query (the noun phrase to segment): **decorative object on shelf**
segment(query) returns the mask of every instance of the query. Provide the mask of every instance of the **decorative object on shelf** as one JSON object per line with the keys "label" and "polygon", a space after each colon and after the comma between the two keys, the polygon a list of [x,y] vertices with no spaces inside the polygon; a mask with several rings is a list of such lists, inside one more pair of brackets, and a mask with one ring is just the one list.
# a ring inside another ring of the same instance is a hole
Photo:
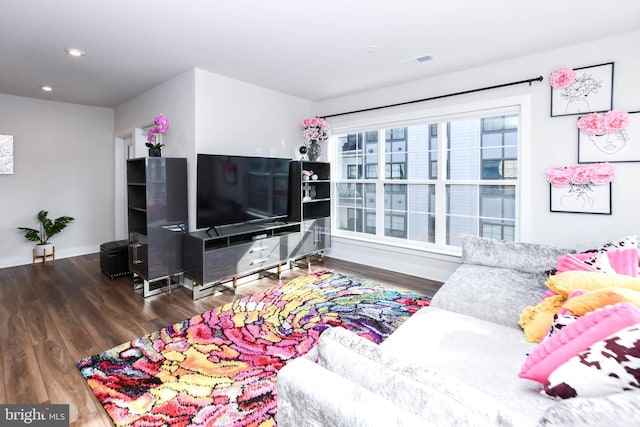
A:
{"label": "decorative object on shelf", "polygon": [[303,193],[304,191],[303,197],[303,201],[309,201],[312,199],[311,194],[311,186],[307,183],[306,182],[303,186]]}
{"label": "decorative object on shelf", "polygon": [[304,160],[306,159],[306,155],[308,151],[308,149],[306,145],[303,145],[299,147],[299,152],[301,155],[300,160]]}
{"label": "decorative object on shelf", "polygon": [[147,141],[149,141],[145,144],[149,149],[149,157],[161,157],[161,147],[165,145],[162,142],[162,135],[166,134],[169,127],[169,123],[167,118],[162,114],[158,114],[154,119],[154,123],[147,133]]}
{"label": "decorative object on shelf", "polygon": [[311,141],[309,144],[308,149],[308,157],[310,161],[316,161],[320,158],[321,154],[321,147],[319,143],[315,141]]}
{"label": "decorative object on shelf", "polygon": [[547,180],[550,185],[550,212],[588,213],[597,214],[611,214],[611,183],[615,176],[615,167],[609,163],[594,163],[586,165],[577,165],[569,167],[554,167],[547,170]]}
{"label": "decorative object on shelf", "polygon": [[305,119],[302,121],[303,135],[307,149],[307,155],[310,161],[317,161],[321,154],[321,148],[320,143],[324,141],[328,138],[328,134],[329,126],[327,121],[321,118],[315,117]]}
{"label": "decorative object on shelf", "polygon": [[613,78],[614,62],[592,66],[582,67],[573,69],[569,68],[560,68],[551,73],[549,78],[551,89],[551,117],[581,114],[611,110],[613,103]]}
{"label": "decorative object on shelf", "polygon": [[62,216],[54,220],[48,219],[48,211],[42,210],[36,215],[40,225],[39,230],[27,227],[16,227],[23,232],[26,239],[37,243],[33,251],[33,263],[38,258],[42,258],[45,264],[47,257],[51,256],[55,260],[55,250],[49,240],[53,236],[61,232],[74,218],[67,216]]}
{"label": "decorative object on shelf", "polygon": [[313,170],[303,170],[302,173],[302,177],[303,181],[309,181],[314,174]]}
{"label": "decorative object on shelf", "polygon": [[578,138],[578,163],[597,162],[635,162],[640,161],[640,144],[629,143],[634,135],[637,140],[640,135],[640,117],[637,112],[628,113],[620,110],[612,110],[606,113],[593,113],[580,117],[576,125],[579,129]]}

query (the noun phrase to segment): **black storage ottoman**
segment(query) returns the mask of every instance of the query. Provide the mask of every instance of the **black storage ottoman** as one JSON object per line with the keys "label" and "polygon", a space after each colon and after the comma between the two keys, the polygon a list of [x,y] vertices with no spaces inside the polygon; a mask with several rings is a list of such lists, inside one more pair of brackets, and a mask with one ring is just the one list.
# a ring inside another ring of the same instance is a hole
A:
{"label": "black storage ottoman", "polygon": [[131,274],[129,267],[128,247],[129,243],[128,240],[121,240],[117,241],[109,242],[100,245],[100,262],[102,272],[107,275],[110,279]]}

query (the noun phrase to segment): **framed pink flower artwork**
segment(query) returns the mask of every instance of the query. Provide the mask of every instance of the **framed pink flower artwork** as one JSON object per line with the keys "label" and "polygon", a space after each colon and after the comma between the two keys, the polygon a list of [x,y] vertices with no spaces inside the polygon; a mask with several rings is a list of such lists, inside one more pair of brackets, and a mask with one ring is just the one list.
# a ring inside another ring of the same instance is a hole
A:
{"label": "framed pink flower artwork", "polygon": [[547,170],[547,180],[550,185],[550,212],[556,212],[599,214],[611,215],[612,211],[611,183],[615,177],[615,167],[609,163],[593,163],[588,165],[580,164],[569,167],[553,167]]}
{"label": "framed pink flower artwork", "polygon": [[560,68],[551,73],[549,77],[551,89],[551,117],[560,116],[585,114],[593,112],[601,112],[611,110],[613,105],[613,80],[614,62],[577,68]]}
{"label": "framed pink flower artwork", "polygon": [[612,110],[605,113],[591,113],[580,117],[577,123],[578,129],[578,163],[605,162],[640,162],[640,111],[628,112],[617,110]]}

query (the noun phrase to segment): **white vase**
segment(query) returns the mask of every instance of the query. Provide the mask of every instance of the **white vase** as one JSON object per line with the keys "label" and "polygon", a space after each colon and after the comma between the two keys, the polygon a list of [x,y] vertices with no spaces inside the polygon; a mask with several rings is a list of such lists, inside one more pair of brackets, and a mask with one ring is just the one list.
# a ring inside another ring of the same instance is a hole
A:
{"label": "white vase", "polygon": [[35,255],[38,256],[44,256],[46,251],[46,255],[51,255],[53,252],[53,245],[52,243],[49,243],[45,244],[37,244],[35,247]]}

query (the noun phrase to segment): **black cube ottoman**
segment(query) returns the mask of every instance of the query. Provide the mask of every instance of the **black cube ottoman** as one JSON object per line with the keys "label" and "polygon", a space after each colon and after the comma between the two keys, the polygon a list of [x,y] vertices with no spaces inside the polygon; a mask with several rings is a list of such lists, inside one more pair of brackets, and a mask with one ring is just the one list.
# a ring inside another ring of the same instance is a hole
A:
{"label": "black cube ottoman", "polygon": [[110,279],[131,274],[129,267],[128,247],[129,243],[128,240],[121,240],[117,241],[109,242],[100,245],[100,262],[102,272],[107,275]]}

